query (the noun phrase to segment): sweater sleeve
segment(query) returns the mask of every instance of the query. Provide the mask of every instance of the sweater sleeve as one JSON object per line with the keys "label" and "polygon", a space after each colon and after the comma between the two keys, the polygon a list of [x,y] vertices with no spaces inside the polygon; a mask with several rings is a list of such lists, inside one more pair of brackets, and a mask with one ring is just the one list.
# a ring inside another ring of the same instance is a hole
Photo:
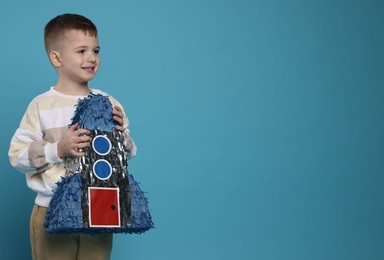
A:
{"label": "sweater sleeve", "polygon": [[132,157],[136,156],[137,148],[132,138],[131,137],[129,128],[128,130],[128,125],[127,125],[123,134],[124,134],[125,142],[126,147],[128,151],[128,159],[132,158]]}
{"label": "sweater sleeve", "polygon": [[38,102],[32,101],[28,107],[20,123],[19,127],[15,132],[11,140],[9,151],[9,159],[12,166],[17,170],[23,173],[33,173],[40,172],[50,167],[50,163],[61,160],[57,156],[57,143],[51,144],[43,139],[44,135],[43,131],[41,129],[39,117],[39,111]]}

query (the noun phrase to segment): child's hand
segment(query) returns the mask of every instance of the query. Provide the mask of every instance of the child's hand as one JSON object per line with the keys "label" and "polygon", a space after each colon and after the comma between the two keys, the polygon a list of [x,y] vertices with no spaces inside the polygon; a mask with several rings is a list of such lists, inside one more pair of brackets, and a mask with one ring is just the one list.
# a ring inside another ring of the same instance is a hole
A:
{"label": "child's hand", "polygon": [[85,129],[80,129],[76,130],[78,126],[78,122],[69,128],[67,132],[62,139],[58,142],[57,149],[57,153],[58,157],[62,158],[66,156],[70,156],[79,157],[83,156],[86,154],[81,150],[84,148],[89,146],[90,144],[89,130]]}
{"label": "child's hand", "polygon": [[126,129],[123,127],[124,121],[123,119],[124,117],[122,110],[119,106],[115,106],[113,112],[112,110],[113,118],[118,124],[115,128],[120,131],[122,132]]}

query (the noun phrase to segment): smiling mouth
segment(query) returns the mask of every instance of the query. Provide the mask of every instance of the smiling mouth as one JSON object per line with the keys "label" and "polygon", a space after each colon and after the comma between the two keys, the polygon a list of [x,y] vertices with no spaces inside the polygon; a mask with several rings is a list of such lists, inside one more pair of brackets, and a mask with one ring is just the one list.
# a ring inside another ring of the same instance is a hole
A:
{"label": "smiling mouth", "polygon": [[94,72],[95,71],[95,67],[83,67],[82,69],[87,71],[90,72]]}

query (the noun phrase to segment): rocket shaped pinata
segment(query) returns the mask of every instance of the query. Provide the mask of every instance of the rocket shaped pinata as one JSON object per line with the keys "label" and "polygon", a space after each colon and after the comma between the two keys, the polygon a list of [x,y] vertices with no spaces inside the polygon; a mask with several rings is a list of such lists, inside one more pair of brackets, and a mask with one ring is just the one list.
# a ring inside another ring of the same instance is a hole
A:
{"label": "rocket shaped pinata", "polygon": [[85,157],[68,157],[64,159],[66,174],[59,183],[48,208],[45,223],[47,233],[142,233],[154,227],[148,207],[148,202],[138,184],[128,172],[128,151],[125,145],[125,139],[123,133],[115,129],[116,123],[112,116],[112,105],[107,97],[99,94],[91,94],[86,98],[79,100],[71,125],[79,123],[79,127],[90,130],[91,146],[84,149]]}

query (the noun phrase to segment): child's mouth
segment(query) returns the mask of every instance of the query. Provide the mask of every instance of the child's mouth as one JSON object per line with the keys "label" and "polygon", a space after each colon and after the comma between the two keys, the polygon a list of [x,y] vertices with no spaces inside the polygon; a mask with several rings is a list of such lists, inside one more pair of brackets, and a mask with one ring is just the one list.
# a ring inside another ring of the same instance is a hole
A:
{"label": "child's mouth", "polygon": [[96,67],[83,67],[83,69],[89,72],[94,72],[95,68]]}

